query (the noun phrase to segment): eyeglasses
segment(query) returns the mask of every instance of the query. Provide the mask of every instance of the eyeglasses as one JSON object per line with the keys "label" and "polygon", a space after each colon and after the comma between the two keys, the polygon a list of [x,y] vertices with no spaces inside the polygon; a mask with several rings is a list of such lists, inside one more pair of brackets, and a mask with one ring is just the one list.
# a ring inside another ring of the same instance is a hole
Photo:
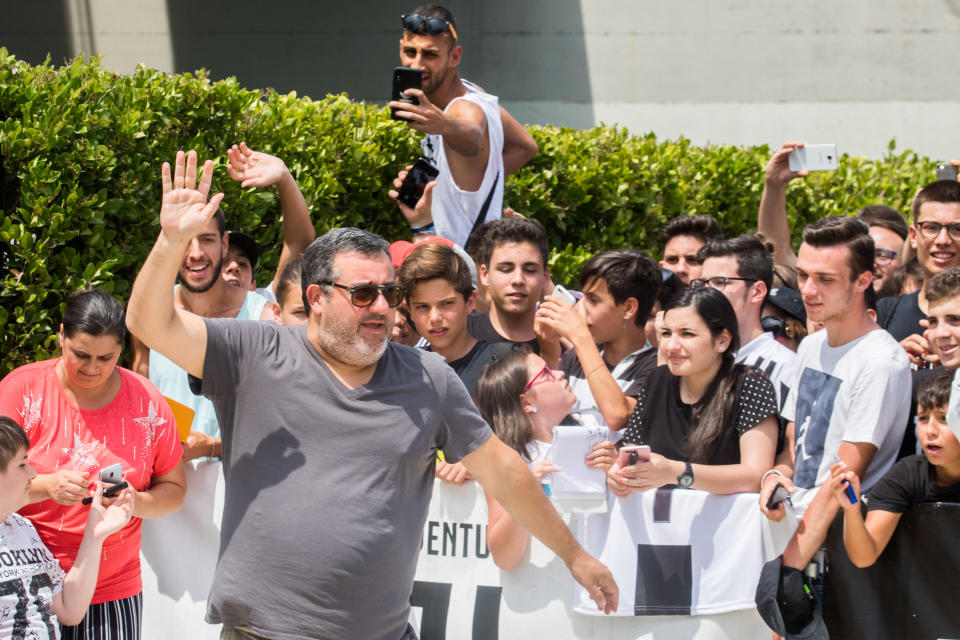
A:
{"label": "eyeglasses", "polygon": [[783,319],[776,316],[765,316],[761,318],[761,326],[764,332],[771,332],[775,338],[786,335],[787,331],[786,323]]}
{"label": "eyeglasses", "polygon": [[875,262],[882,264],[888,264],[894,260],[900,255],[898,252],[886,249],[875,249]]}
{"label": "eyeglasses", "polygon": [[705,286],[709,286],[720,291],[723,291],[729,281],[735,281],[754,282],[755,280],[747,278],[735,277],[716,276],[709,278],[692,279],[690,283],[691,288],[701,288]]}
{"label": "eyeglasses", "polygon": [[933,221],[916,222],[916,227],[924,238],[928,240],[932,240],[938,237],[943,228],[947,228],[949,237],[954,240],[960,240],[960,223],[943,224]]}
{"label": "eyeglasses", "polygon": [[555,381],[556,378],[548,365],[543,367],[526,385],[524,388],[524,392],[528,391],[535,383],[538,379],[542,377],[549,381]]}
{"label": "eyeglasses", "polygon": [[361,284],[350,287],[329,281],[322,281],[315,283],[321,286],[332,286],[349,292],[352,305],[363,308],[373,305],[379,294],[382,294],[389,307],[394,308],[402,303],[406,295],[406,289],[401,285],[396,283],[383,285]]}
{"label": "eyeglasses", "polygon": [[401,16],[403,29],[411,31],[415,33],[425,33],[431,35],[439,35],[449,29],[454,40],[458,39],[457,33],[453,25],[449,22],[440,18],[432,17],[425,17],[414,14],[406,14]]}

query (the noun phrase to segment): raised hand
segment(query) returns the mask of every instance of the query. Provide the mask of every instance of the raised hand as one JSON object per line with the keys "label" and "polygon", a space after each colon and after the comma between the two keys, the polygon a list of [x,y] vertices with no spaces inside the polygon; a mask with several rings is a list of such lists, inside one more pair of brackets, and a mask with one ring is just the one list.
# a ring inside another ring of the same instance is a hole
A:
{"label": "raised hand", "polygon": [[227,152],[229,162],[227,167],[230,178],[236,181],[240,181],[242,187],[264,187],[279,183],[289,172],[284,162],[279,158],[266,153],[251,150],[244,141],[238,145],[233,145]]}
{"label": "raised hand", "polygon": [[393,183],[395,188],[388,191],[388,196],[395,201],[412,228],[428,225],[432,222],[432,192],[436,185],[436,181],[431,181],[426,184],[423,193],[413,209],[398,200],[399,191],[412,165],[399,172]]}
{"label": "raised hand", "polygon": [[211,184],[214,164],[209,159],[204,163],[199,183],[197,185],[197,153],[191,150],[188,154],[178,150],[172,179],[170,165],[165,161],[162,166],[162,202],[160,215],[161,233],[171,240],[188,241],[199,233],[215,213],[223,197],[222,193],[215,194],[208,202],[207,197]]}
{"label": "raised hand", "polygon": [[805,177],[809,173],[805,170],[797,172],[791,171],[789,167],[789,155],[793,150],[804,146],[805,142],[795,141],[785,143],[772,157],[765,168],[765,178],[767,182],[781,185],[785,185],[790,181],[798,177]]}

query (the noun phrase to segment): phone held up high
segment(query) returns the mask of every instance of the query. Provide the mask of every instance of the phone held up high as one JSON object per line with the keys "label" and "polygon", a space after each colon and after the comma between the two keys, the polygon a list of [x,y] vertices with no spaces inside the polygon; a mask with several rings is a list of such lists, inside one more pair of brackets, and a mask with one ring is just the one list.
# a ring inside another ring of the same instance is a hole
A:
{"label": "phone held up high", "polygon": [[958,176],[958,168],[947,162],[938,162],[936,166],[936,180],[938,181],[945,180],[956,181]]}
{"label": "phone held up high", "polygon": [[789,155],[789,169],[794,172],[801,171],[816,171],[835,170],[839,167],[836,144],[810,144],[803,147],[796,147]]}
{"label": "phone held up high", "polygon": [[[412,104],[419,104],[418,98],[414,96],[406,97],[403,92],[408,89],[414,88],[421,89],[421,79],[422,75],[421,70],[404,67],[396,67],[393,71],[393,77],[391,101],[397,101],[406,102]],[[391,108],[391,118],[395,120],[407,121],[411,119],[397,116],[397,109]]]}
{"label": "phone held up high", "polygon": [[398,191],[398,201],[411,208],[414,208],[421,197],[427,184],[439,175],[439,171],[427,158],[420,157],[414,164],[403,181]]}

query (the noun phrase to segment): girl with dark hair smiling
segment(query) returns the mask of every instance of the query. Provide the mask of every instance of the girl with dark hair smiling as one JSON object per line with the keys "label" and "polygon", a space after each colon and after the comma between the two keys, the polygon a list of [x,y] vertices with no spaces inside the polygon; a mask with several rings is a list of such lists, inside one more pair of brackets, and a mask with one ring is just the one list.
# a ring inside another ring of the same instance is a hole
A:
{"label": "girl with dark hair smiling", "polygon": [[667,364],[658,368],[649,377],[624,430],[623,443],[648,444],[652,451],[649,461],[641,459],[635,464],[622,468],[615,464],[608,471],[608,485],[615,494],[622,497],[635,490],[642,491],[673,484],[720,494],[759,491],[761,477],[774,461],[777,439],[777,404],[774,389],[765,374],[755,368],[734,364],[734,354],[739,346],[736,314],[723,293],[709,287],[685,290],[666,306],[660,337],[660,350]]}

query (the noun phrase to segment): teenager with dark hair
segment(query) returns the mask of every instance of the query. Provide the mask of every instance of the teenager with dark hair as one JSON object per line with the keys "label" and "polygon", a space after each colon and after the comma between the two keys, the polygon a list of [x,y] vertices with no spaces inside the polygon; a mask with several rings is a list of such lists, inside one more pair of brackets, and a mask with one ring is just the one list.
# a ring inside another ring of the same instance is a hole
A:
{"label": "teenager with dark hair", "polygon": [[478,268],[479,279],[487,291],[491,304],[488,312],[471,314],[468,318],[468,332],[475,338],[489,343],[504,342],[528,343],[535,352],[540,352],[534,327],[535,314],[546,284],[549,280],[547,235],[543,225],[534,219],[511,217],[488,222],[481,247],[481,258]]}
{"label": "teenager with dark hair", "polygon": [[[661,271],[653,259],[641,252],[630,250],[611,250],[594,255],[582,268],[579,279],[582,297],[575,307],[555,296],[547,296],[536,315],[543,356],[551,363],[558,361],[578,399],[573,414],[582,424],[605,425],[614,430],[622,428],[633,409],[640,386],[656,365],[656,351],[646,342],[645,325],[661,285]],[[560,358],[560,338],[570,341],[573,347]]]}
{"label": "teenager with dark hair", "polygon": [[701,278],[694,280],[692,286],[710,286],[724,294],[734,308],[738,321],[740,347],[736,354],[736,362],[755,366],[768,375],[777,393],[779,407],[783,406],[789,391],[796,383],[796,373],[793,367],[795,353],[778,342],[773,335],[765,329],[762,323],[762,310],[773,280],[773,263],[769,251],[759,239],[750,234],[732,239],[708,243],[697,253],[702,265]]}
{"label": "teenager with dark hair", "polygon": [[890,207],[882,205],[869,205],[857,211],[857,217],[867,223],[869,227],[869,233],[875,242],[874,282],[873,287],[875,291],[880,292],[888,276],[899,266],[904,262],[904,248],[908,235],[908,226],[902,214]]}
{"label": "teenager with dark hair", "polygon": [[910,376],[906,355],[890,335],[881,330],[868,312],[865,298],[872,282],[873,244],[865,222],[852,217],[829,217],[805,227],[797,261],[798,276],[808,320],[823,323],[823,329],[805,337],[796,355],[799,380],[782,413],[787,420],[786,445],[772,469],[763,475],[759,500],[760,508],[770,519],[781,520],[786,514],[785,502],[769,510],[766,505],[778,482],[792,495],[792,505],[803,518],[783,552],[781,576],[785,579],[792,570],[804,571],[820,548],[838,508],[828,482],[835,455],[862,479],[863,486],[869,488],[891,467],[899,451],[909,406]]}
{"label": "teenager with dark hair", "polygon": [[702,214],[698,215],[681,215],[670,220],[661,229],[658,236],[662,257],[659,265],[672,271],[687,285],[694,279],[700,276],[700,264],[697,253],[704,244],[723,239],[723,232],[716,220],[712,216]]}
{"label": "teenager with dark hair", "polygon": [[877,303],[878,323],[900,342],[914,364],[922,365],[922,349],[918,347],[916,337],[922,335],[924,329],[919,322],[926,317],[928,305],[924,288],[927,281],[941,271],[960,265],[960,181],[937,181],[926,186],[916,196],[913,203],[913,222],[909,230],[909,240],[923,273],[924,286],[913,293],[882,299]]}
{"label": "teenager with dark hair", "polygon": [[63,638],[140,638],[141,584],[139,559],[142,518],[157,518],[180,508],[186,491],[181,448],[173,415],[160,392],[146,379],[117,365],[125,334],[123,308],[118,300],[100,291],[91,289],[69,295],[59,334],[61,356],[17,368],[0,382],[0,414],[19,417],[31,443],[26,457],[39,474],[32,480],[27,504],[18,512],[32,521],[41,539],[67,570],[78,556],[88,518],[88,507],[81,504],[103,468],[120,463],[123,477],[133,489],[130,496],[135,518],[125,525],[122,535],[106,540],[92,602],[80,626],[63,628]]}
{"label": "teenager with dark hair", "polygon": [[50,550],[40,540],[36,530],[29,520],[15,512],[28,502],[33,480],[37,475],[26,458],[31,443],[20,426],[11,418],[0,414],[0,557],[14,558],[17,566],[16,571],[8,571],[0,591],[0,636],[13,639],[55,640],[60,637],[57,624],[76,625],[86,616],[97,582],[103,544],[107,538],[127,525],[133,512],[133,490],[127,487],[115,499],[103,498],[103,483],[96,483],[85,519],[81,540],[69,572],[65,573]]}
{"label": "teenager with dark hair", "polygon": [[608,472],[608,485],[616,495],[623,496],[634,490],[642,491],[673,484],[722,494],[757,491],[762,473],[774,459],[778,433],[776,395],[768,378],[761,371],[735,363],[734,354],[739,346],[736,316],[729,302],[720,292],[708,287],[687,290],[672,301],[664,314],[661,345],[668,363],[651,374],[637,399],[637,404],[624,430],[622,443],[648,444],[652,451],[650,459],[621,469],[616,463]]}

